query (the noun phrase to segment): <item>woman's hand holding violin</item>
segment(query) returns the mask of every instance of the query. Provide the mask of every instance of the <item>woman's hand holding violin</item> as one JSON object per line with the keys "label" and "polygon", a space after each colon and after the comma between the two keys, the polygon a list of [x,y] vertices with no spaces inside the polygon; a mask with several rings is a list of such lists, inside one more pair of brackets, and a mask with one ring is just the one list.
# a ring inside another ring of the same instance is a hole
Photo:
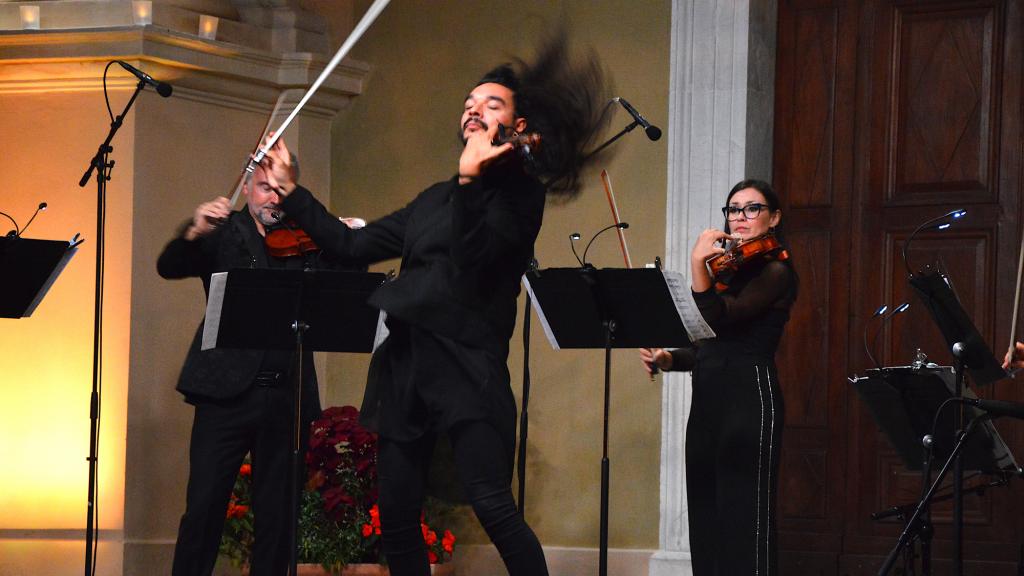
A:
{"label": "woman's hand holding violin", "polygon": [[738,240],[739,239],[721,230],[711,228],[703,231],[698,238],[691,253],[691,287],[696,292],[703,292],[711,288],[713,281],[706,264],[707,260],[713,257],[724,253],[725,249],[721,245],[721,240],[726,239]]}

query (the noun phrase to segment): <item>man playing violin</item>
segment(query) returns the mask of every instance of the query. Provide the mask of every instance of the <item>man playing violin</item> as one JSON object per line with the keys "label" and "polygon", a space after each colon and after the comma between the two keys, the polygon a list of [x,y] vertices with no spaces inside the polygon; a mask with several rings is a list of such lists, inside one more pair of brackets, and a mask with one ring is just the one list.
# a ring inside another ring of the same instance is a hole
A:
{"label": "man playing violin", "polygon": [[[535,63],[501,66],[486,74],[465,96],[458,128],[464,146],[452,178],[428,187],[403,208],[354,231],[340,224],[294,179],[285,142],[280,139],[265,159],[283,207],[324,250],[348,262],[365,264],[401,256],[401,273],[371,296],[370,304],[388,313],[389,337],[374,353],[362,407],[363,422],[379,433],[378,466],[383,547],[394,576],[424,576],[430,573],[420,527],[425,473],[437,435],[446,434],[451,442],[459,481],[476,514],[512,576],[542,576],[548,573],[540,542],[517,510],[510,487],[515,443],[516,409],[506,362],[515,321],[517,295],[541,225],[546,194],[574,195],[579,191],[579,174],[585,162],[582,152],[604,125],[602,71],[593,60],[580,64],[568,60],[564,38],[555,38],[542,47]],[[512,143],[501,143],[499,138],[526,131],[539,133],[544,143],[531,159],[522,158]]]}
{"label": "man playing violin", "polygon": [[[200,322],[176,387],[195,408],[189,454],[189,474],[185,511],[181,519],[172,570],[174,576],[201,576],[213,573],[230,494],[245,455],[251,453],[253,477],[252,492],[256,542],[252,548],[251,575],[284,575],[289,561],[288,536],[291,437],[294,419],[294,353],[274,350],[200,350],[203,326]],[[318,252],[283,259],[269,254],[263,238],[282,215],[277,196],[268,182],[266,170],[259,166],[243,187],[247,207],[233,212],[227,198],[221,197],[198,205],[192,218],[166,246],[157,261],[158,274],[167,279],[199,277],[208,295],[211,274],[237,268],[339,268],[337,262]],[[311,352],[303,354],[303,419],[308,423],[320,413],[319,398]]]}
{"label": "man playing violin", "polygon": [[692,565],[695,576],[723,574],[777,574],[776,511],[775,502],[784,408],[774,357],[797,292],[798,279],[789,259],[762,258],[746,261],[725,285],[709,272],[707,261],[725,252],[723,241],[743,242],[772,232],[784,247],[779,229],[782,216],[777,195],[767,182],[749,179],[736,184],[726,198],[724,230],[707,229],[698,238],[691,253],[691,288],[700,312],[717,336],[695,348],[640,350],[645,369],[692,371],[693,396],[686,437],[686,462]]}

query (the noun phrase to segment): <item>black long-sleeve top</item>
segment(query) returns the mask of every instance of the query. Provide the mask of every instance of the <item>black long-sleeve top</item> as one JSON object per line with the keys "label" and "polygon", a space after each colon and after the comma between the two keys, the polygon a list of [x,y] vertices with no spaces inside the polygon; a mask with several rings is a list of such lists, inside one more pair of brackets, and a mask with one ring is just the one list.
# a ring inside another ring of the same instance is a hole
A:
{"label": "black long-sleeve top", "polygon": [[533,253],[533,245],[541,225],[545,200],[544,189],[534,177],[509,171],[459,185],[456,178],[432,185],[403,208],[353,231],[327,212],[306,189],[299,187],[281,203],[285,212],[295,219],[323,250],[346,262],[367,264],[401,256],[400,276],[378,289],[369,302],[396,318],[467,345],[486,349],[505,359],[514,326],[520,279]]}
{"label": "black long-sleeve top", "polygon": [[785,325],[789,318],[790,309],[796,297],[797,286],[795,273],[787,262],[776,261],[749,264],[737,273],[726,290],[720,293],[713,288],[703,292],[694,292],[693,296],[703,317],[716,333],[717,337],[704,342],[697,348],[682,348],[671,351],[673,362],[672,370],[690,371],[701,360],[713,357],[753,357],[769,362],[773,361]]}

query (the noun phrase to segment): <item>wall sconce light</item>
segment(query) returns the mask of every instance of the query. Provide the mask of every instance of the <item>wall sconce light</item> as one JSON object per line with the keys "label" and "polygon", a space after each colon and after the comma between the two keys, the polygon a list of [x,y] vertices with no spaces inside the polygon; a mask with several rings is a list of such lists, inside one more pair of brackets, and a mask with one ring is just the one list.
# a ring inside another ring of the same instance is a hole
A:
{"label": "wall sconce light", "polygon": [[205,15],[200,15],[198,33],[199,37],[210,40],[215,40],[219,21],[217,17]]}
{"label": "wall sconce light", "polygon": [[29,30],[40,30],[40,7],[36,5],[24,5],[19,7],[21,19],[22,29]]}
{"label": "wall sconce light", "polygon": [[134,25],[143,26],[152,24],[152,0],[132,0],[132,10]]}

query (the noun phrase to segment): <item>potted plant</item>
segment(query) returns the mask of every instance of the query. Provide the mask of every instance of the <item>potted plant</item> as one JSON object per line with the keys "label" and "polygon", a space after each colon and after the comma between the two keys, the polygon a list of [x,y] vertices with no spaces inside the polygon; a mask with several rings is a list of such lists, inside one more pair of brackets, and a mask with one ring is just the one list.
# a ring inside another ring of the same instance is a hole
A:
{"label": "potted plant", "polygon": [[[380,524],[377,503],[376,436],[358,423],[358,409],[351,406],[327,408],[311,426],[309,448],[305,459],[308,475],[300,506],[298,544],[299,563],[318,565],[321,574],[386,574],[380,543]],[[249,564],[253,539],[253,517],[251,507],[251,466],[246,462],[240,468],[228,507],[220,553],[243,570]],[[450,505],[431,499],[427,503],[421,520],[425,545],[435,574],[453,573],[450,563],[456,539],[449,530],[442,529],[437,522],[447,520]],[[352,568],[357,564],[371,564],[371,567]]]}

